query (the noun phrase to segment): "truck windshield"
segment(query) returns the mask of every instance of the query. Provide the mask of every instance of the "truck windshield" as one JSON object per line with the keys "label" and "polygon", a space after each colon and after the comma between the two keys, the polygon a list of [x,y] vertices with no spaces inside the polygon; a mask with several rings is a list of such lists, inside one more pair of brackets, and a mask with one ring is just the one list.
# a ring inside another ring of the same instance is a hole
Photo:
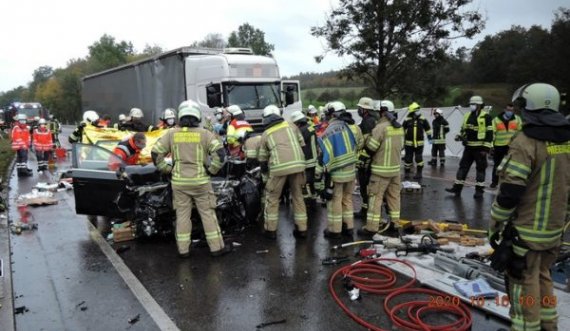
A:
{"label": "truck windshield", "polygon": [[225,84],[225,90],[227,97],[228,105],[238,105],[243,110],[262,109],[269,105],[273,105],[280,106],[279,89],[279,83],[257,83],[255,84]]}
{"label": "truck windshield", "polygon": [[33,118],[37,116],[40,116],[40,109],[38,108],[18,108],[17,111],[18,114],[24,114],[29,118]]}

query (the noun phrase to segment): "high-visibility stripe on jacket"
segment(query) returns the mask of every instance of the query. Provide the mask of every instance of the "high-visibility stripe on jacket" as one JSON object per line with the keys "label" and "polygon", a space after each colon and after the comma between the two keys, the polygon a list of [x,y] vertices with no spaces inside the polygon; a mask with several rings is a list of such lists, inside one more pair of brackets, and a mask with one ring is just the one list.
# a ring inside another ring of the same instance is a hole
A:
{"label": "high-visibility stripe on jacket", "polygon": [[305,144],[301,133],[289,123],[281,119],[264,130],[262,135],[258,155],[259,162],[268,162],[270,176],[284,176],[305,171],[306,164],[302,148]]}
{"label": "high-visibility stripe on jacket", "polygon": [[479,114],[472,111],[465,114],[461,129],[461,133],[465,135],[467,142],[467,146],[474,147],[478,147],[491,148],[493,139],[493,129],[492,120],[489,114],[484,111],[479,111]]}
{"label": "high-visibility stripe on jacket", "polygon": [[[184,127],[169,129],[153,146],[152,152],[157,154],[156,165],[159,170],[172,173],[172,185],[179,186],[194,186],[206,184],[210,182],[210,177],[208,173],[215,174],[219,171],[222,166],[224,155],[222,143],[216,137],[213,133],[203,128],[191,127],[193,128]],[[172,167],[165,162],[165,156],[170,153],[172,154]]]}
{"label": "high-visibility stripe on jacket", "polygon": [[246,132],[252,132],[254,131],[251,125],[247,121],[243,120],[238,120],[234,119],[229,123],[227,130],[227,141],[231,148],[241,144],[240,143],[239,140],[245,137]]}
{"label": "high-visibility stripe on jacket", "polygon": [[305,145],[303,148],[303,150],[306,162],[306,168],[311,168],[316,166],[317,162],[317,150],[316,133],[315,126],[309,123],[300,127],[298,127],[304,140]]}
{"label": "high-visibility stripe on jacket", "polygon": [[446,144],[446,135],[450,130],[448,121],[440,115],[440,116],[436,118],[432,121],[433,131],[433,144]]}
{"label": "high-visibility stripe on jacket", "polygon": [[52,134],[51,133],[47,128],[43,129],[39,128],[35,128],[33,134],[33,141],[34,149],[37,151],[51,151],[53,146]]}
{"label": "high-visibility stripe on jacket", "polygon": [[408,146],[418,147],[424,145],[424,135],[431,136],[432,132],[428,121],[421,115],[418,117],[413,116],[415,113],[411,113],[405,120],[402,125],[404,130],[405,140],[405,145]]}
{"label": "high-visibility stripe on jacket", "polygon": [[372,174],[381,177],[389,177],[400,176],[401,157],[401,153],[404,143],[404,133],[403,128],[397,128],[393,127],[388,119],[383,117],[373,130],[366,142],[366,148],[373,153],[372,157],[371,170]]}
{"label": "high-visibility stripe on jacket", "polygon": [[[134,165],[138,164],[139,159],[141,150],[137,148],[134,142],[134,137],[130,137],[130,138],[124,141],[119,142],[115,148],[113,153],[119,157],[124,161],[126,165]],[[110,170],[115,170],[119,167],[114,163],[109,165]]]}
{"label": "high-visibility stripe on jacket", "polygon": [[[374,128],[375,128],[378,122],[377,118],[376,117],[369,114],[363,117],[361,122],[359,126],[361,130],[361,132],[363,136],[363,145],[365,144]],[[360,157],[365,159],[369,159],[371,157],[370,156],[365,148],[361,148],[359,154]]]}
{"label": "high-visibility stripe on jacket", "polygon": [[333,181],[338,182],[347,182],[355,179],[355,166],[357,159],[357,142],[353,132],[345,122],[337,119],[331,120],[322,137],[317,140],[321,151],[320,163],[324,166],[326,172],[330,173]]}
{"label": "high-visibility stripe on jacket", "polygon": [[248,137],[246,141],[244,143],[244,149],[245,155],[247,159],[257,159],[258,157],[258,151],[260,144],[261,139],[261,135],[255,135],[257,136],[252,136]]}
{"label": "high-visibility stripe on jacket", "polygon": [[11,137],[12,141],[11,146],[12,150],[29,149],[30,143],[30,138],[29,127],[25,126],[27,127],[21,128],[20,126],[16,125],[17,126],[14,126],[11,133]]}
{"label": "high-visibility stripe on jacket", "polygon": [[[511,141],[508,155],[504,158],[498,169],[502,185],[498,195],[491,207],[492,222],[503,222],[511,220],[518,231],[520,236],[528,248],[535,250],[549,249],[559,245],[568,211],[570,200],[570,141],[563,143],[551,143],[534,139],[521,132]],[[524,188],[524,193],[508,191],[514,186]],[[514,198],[520,199],[515,206],[504,205]],[[519,247],[519,251],[524,250]]]}
{"label": "high-visibility stripe on jacket", "polygon": [[517,115],[513,115],[510,119],[507,120],[503,118],[504,113],[502,113],[493,119],[494,139],[493,146],[507,146],[510,142],[515,133],[522,130],[522,122],[521,118]]}

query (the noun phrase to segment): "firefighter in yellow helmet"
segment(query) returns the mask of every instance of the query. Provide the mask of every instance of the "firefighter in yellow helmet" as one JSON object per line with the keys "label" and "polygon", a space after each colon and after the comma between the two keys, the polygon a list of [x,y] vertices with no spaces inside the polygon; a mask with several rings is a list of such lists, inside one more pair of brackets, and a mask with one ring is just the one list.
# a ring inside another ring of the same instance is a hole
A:
{"label": "firefighter in yellow helmet", "polygon": [[560,95],[554,86],[543,83],[535,83],[522,86],[513,94],[513,104],[521,110],[523,125],[522,131],[516,134],[510,144],[509,152],[498,168],[500,188],[491,208],[490,239],[495,249],[491,259],[491,266],[500,271],[506,270],[506,274],[510,304],[511,330],[541,330],[550,331],[557,330],[556,298],[553,292],[553,286],[550,269],[556,261],[560,249],[565,223],[569,221],[570,211],[570,140],[570,124],[559,111]]}
{"label": "firefighter in yellow helmet", "polygon": [[405,179],[409,179],[414,158],[416,163],[416,173],[413,179],[422,180],[422,173],[424,165],[423,156],[425,134],[431,142],[432,137],[432,133],[430,125],[426,118],[420,113],[420,105],[415,102],[408,107],[409,112],[402,125],[404,130],[405,140],[405,152],[404,161]]}
{"label": "firefighter in yellow helmet", "polygon": [[[184,258],[189,256],[191,240],[191,214],[194,203],[200,215],[207,241],[212,256],[221,256],[231,251],[231,246],[224,243],[215,212],[216,200],[210,181],[210,174],[215,174],[220,170],[225,154],[222,144],[213,133],[199,126],[201,121],[201,112],[198,104],[190,99],[180,104],[178,110],[179,126],[169,130],[155,143],[151,154],[154,162],[158,169],[164,173],[172,173],[173,204],[176,211],[176,238],[179,256]],[[168,163],[165,159],[166,154],[172,154],[172,164]]]}

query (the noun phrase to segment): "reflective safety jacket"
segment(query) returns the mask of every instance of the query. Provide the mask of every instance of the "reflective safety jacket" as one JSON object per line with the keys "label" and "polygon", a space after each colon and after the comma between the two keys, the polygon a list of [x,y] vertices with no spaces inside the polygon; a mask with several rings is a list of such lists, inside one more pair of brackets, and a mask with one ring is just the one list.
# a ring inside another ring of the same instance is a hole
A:
{"label": "reflective safety jacket", "polygon": [[522,122],[521,118],[517,115],[513,115],[508,119],[506,119],[503,112],[493,119],[494,140],[493,143],[494,146],[507,146],[510,142],[515,133],[522,129]]}
{"label": "reflective safety jacket", "polygon": [[[203,128],[194,127],[170,128],[154,145],[152,151],[154,161],[158,169],[165,173],[171,172],[172,176],[171,182],[173,186],[196,186],[206,184],[210,182],[210,177],[208,173],[215,174],[220,170],[225,154],[222,143],[216,137],[213,133]],[[172,166],[165,161],[165,156],[170,153],[172,156]]]}
{"label": "reflective safety jacket", "polygon": [[433,131],[433,144],[446,144],[446,135],[450,130],[448,121],[440,115],[440,116],[436,118],[432,121]]}
{"label": "reflective safety jacket", "polygon": [[492,120],[489,114],[483,111],[476,112],[472,111],[465,114],[460,134],[464,136],[466,140],[466,146],[471,147],[480,147],[487,150],[492,147],[493,137],[493,129]]}
{"label": "reflective safety jacket", "polygon": [[30,143],[30,138],[29,127],[25,126],[22,129],[19,125],[15,125],[12,130],[11,135],[12,142],[11,146],[12,150],[29,149]]}
{"label": "reflective safety jacket", "polygon": [[[511,220],[524,244],[532,250],[546,250],[560,245],[566,218],[570,215],[570,141],[558,143],[537,140],[528,136],[523,132],[519,132],[511,141],[508,155],[503,160],[498,168],[501,181],[501,187],[491,209],[492,227],[498,222],[505,222]],[[515,246],[515,253],[522,256],[526,251],[526,247]]]}
{"label": "reflective safety jacket", "polygon": [[344,121],[337,119],[333,119],[329,121],[328,126],[321,137],[317,139],[321,152],[319,163],[324,167],[324,171],[330,174],[333,182],[349,182],[354,180],[356,175],[355,166],[357,159],[357,142],[353,132]]}
{"label": "reflective safety jacket", "polygon": [[254,135],[256,136],[252,136],[248,137],[244,143],[244,150],[246,158],[247,159],[258,159],[258,152],[261,140],[261,135]]}
{"label": "reflective safety jacket", "polygon": [[428,138],[431,139],[431,128],[428,121],[422,116],[424,115],[415,116],[415,112],[408,115],[402,125],[405,133],[405,146],[419,147],[424,145],[424,134],[428,135]]}
{"label": "reflective safety jacket", "polygon": [[373,176],[388,177],[400,176],[401,156],[401,151],[404,145],[404,132],[402,127],[395,128],[387,118],[382,117],[380,121],[376,126],[366,141],[366,148],[372,156],[371,171]]}
{"label": "reflective safety jacket", "polygon": [[252,132],[254,131],[251,125],[247,121],[234,119],[229,124],[227,128],[227,141],[230,147],[233,148],[241,145],[240,140],[245,137],[246,132]]}
{"label": "reflective safety jacket", "polygon": [[53,146],[52,134],[51,133],[47,128],[43,128],[39,127],[39,128],[34,129],[33,136],[33,141],[34,149],[37,151],[51,151]]}
{"label": "reflective safety jacket", "polygon": [[[377,118],[369,114],[365,116],[362,119],[361,123],[359,125],[361,132],[363,136],[363,146],[365,143],[373,130],[376,126],[378,122]],[[367,151],[366,148],[361,148],[359,154],[360,158],[364,160],[369,160],[370,156]]]}
{"label": "reflective safety jacket", "polygon": [[304,172],[306,164],[302,147],[306,146],[300,131],[281,118],[268,125],[262,134],[259,148],[258,157],[259,162],[268,162],[270,176],[284,176],[300,172]]}
{"label": "reflective safety jacket", "polygon": [[48,122],[48,128],[51,132],[52,134],[56,135],[61,132],[61,125],[59,121],[55,120],[50,120],[52,121]]}
{"label": "reflective safety jacket", "polygon": [[317,161],[317,151],[316,132],[315,127],[309,123],[301,126],[299,129],[303,138],[305,145],[303,148],[303,150],[306,162],[306,168],[311,168],[316,167]]}
{"label": "reflective safety jacket", "polygon": [[[119,142],[114,149],[113,154],[117,156],[127,165],[137,165],[140,157],[141,150],[135,145],[133,135],[130,138],[124,141]],[[109,164],[109,170],[117,170],[120,165],[116,160],[115,158],[111,158]]]}

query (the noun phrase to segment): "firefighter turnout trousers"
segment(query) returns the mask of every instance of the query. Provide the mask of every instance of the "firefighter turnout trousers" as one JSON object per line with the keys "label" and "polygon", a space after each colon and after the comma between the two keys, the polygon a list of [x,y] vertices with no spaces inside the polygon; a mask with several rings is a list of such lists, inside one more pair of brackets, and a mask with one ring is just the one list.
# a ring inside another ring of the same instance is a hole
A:
{"label": "firefighter turnout trousers", "polygon": [[401,189],[400,176],[384,177],[375,176],[370,178],[370,182],[368,187],[369,201],[369,207],[366,224],[364,228],[369,231],[375,232],[379,231],[379,227],[382,213],[382,205],[384,198],[385,198],[389,212],[388,213],[392,222],[398,222],[400,217],[400,193]]}
{"label": "firefighter turnout trousers", "polygon": [[173,204],[176,211],[176,239],[179,253],[182,254],[188,253],[190,248],[192,227],[191,218],[191,214],[194,203],[199,213],[204,230],[206,239],[211,252],[219,251],[224,248],[224,244],[222,234],[215,213],[216,199],[210,183],[194,186],[172,186],[173,194]]}
{"label": "firefighter turnout trousers", "polygon": [[346,182],[334,182],[333,193],[332,199],[327,202],[328,231],[332,233],[339,233],[343,230],[343,223],[346,229],[353,229],[354,227],[353,192],[355,187],[354,179]]}
{"label": "firefighter turnout trousers", "polygon": [[286,182],[288,183],[290,191],[294,213],[294,219],[298,231],[307,231],[307,218],[306,209],[303,197],[303,187],[305,183],[304,171],[283,176],[270,176],[265,186],[265,203],[264,216],[265,220],[264,227],[265,231],[276,231],[278,226],[279,212],[279,204],[281,193]]}
{"label": "firefighter turnout trousers", "polygon": [[415,158],[415,160],[417,167],[422,167],[424,166],[423,155],[424,146],[412,147],[414,146],[405,146],[404,148],[405,152],[404,161],[404,166],[405,170],[409,172],[410,170],[413,166],[413,162]]}
{"label": "firefighter turnout trousers", "polygon": [[473,162],[477,163],[476,164],[476,188],[484,189],[485,183],[485,179],[487,163],[487,153],[482,153],[484,152],[481,148],[475,147],[466,146],[459,164],[459,168],[457,172],[455,183],[456,185],[463,186],[465,182],[465,180]]}
{"label": "firefighter turnout trousers", "polygon": [[543,251],[529,250],[526,254],[526,262],[527,268],[522,274],[522,279],[517,279],[509,276],[507,270],[509,299],[511,303],[510,313],[511,321],[511,330],[516,331],[552,331],[557,330],[557,324],[558,316],[556,310],[556,305],[557,301],[553,291],[553,284],[550,272],[550,267],[555,263],[560,247],[556,247]]}
{"label": "firefighter turnout trousers", "polygon": [[[363,163],[358,169],[358,173],[357,171],[360,192],[361,196],[361,211],[363,208],[365,212],[369,208],[369,204],[368,187],[370,179],[371,174],[370,161],[366,162],[368,163]],[[361,217],[365,217],[363,214]]]}
{"label": "firefighter turnout trousers", "polygon": [[433,144],[432,147],[431,153],[432,157],[431,162],[432,166],[437,164],[438,153],[439,155],[439,160],[441,165],[445,165],[445,155],[446,145],[444,144]]}

